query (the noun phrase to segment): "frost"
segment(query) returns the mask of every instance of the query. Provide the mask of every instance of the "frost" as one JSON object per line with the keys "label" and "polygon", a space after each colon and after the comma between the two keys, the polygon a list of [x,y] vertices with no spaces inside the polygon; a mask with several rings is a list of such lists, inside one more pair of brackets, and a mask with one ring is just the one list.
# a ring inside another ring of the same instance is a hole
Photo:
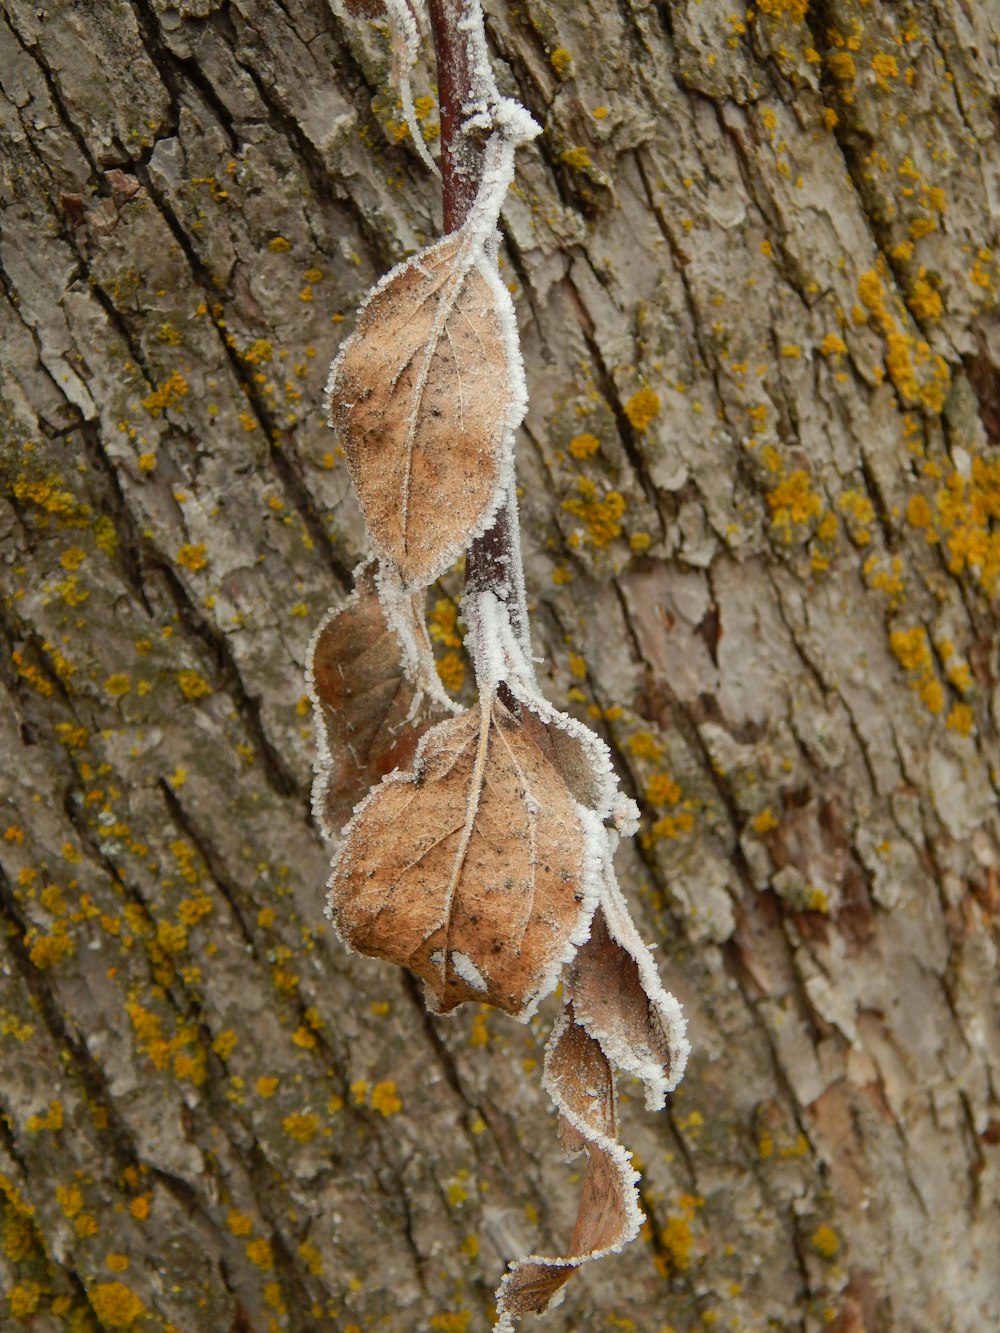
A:
{"label": "frost", "polygon": [[454,949],[451,954],[452,965],[458,975],[476,990],[486,993],[487,983],[470,957]]}

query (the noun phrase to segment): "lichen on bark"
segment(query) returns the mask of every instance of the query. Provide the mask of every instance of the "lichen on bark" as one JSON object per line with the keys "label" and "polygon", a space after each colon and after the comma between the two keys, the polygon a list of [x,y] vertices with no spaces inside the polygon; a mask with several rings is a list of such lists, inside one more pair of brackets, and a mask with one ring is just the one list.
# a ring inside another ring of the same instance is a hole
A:
{"label": "lichen on bark", "polygon": [[[518,443],[529,586],[548,696],[601,729],[644,813],[640,845],[617,865],[636,913],[677,977],[698,1053],[668,1124],[624,1112],[623,1136],[643,1158],[649,1231],[613,1269],[588,1275],[547,1324],[557,1332],[608,1318],[637,1327],[984,1329],[997,1320],[997,798],[998,340],[995,208],[998,31],[990,7],[837,3],[574,5],[489,6],[488,33],[503,80],[543,126],[501,216],[503,279],[517,289],[532,407]],[[325,2],[39,7],[12,0],[0,20],[2,613],[0,1099],[1,1318],[39,1327],[174,1325],[179,1330],[472,1327],[484,1321],[506,1256],[555,1246],[572,1219],[574,1185],[517,1126],[547,1112],[535,1088],[536,1043],[477,1013],[438,1025],[378,965],[344,957],[321,922],[327,856],[308,820],[311,727],[300,681],[310,632],[363,553],[363,524],[319,406],[326,369],[376,276],[441,233],[435,186],[402,129],[383,26],[341,20]],[[452,610],[462,586],[451,570],[429,600],[436,653],[460,653]],[[425,50],[414,73],[415,108],[432,147],[437,119]]]}

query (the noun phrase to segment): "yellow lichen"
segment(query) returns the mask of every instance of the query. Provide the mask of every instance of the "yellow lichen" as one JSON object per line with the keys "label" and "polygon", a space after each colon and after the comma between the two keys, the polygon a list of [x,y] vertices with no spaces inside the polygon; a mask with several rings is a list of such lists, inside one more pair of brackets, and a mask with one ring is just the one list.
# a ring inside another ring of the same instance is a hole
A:
{"label": "yellow lichen", "polygon": [[814,1250],[824,1258],[829,1260],[835,1258],[841,1247],[841,1241],[835,1230],[827,1224],[820,1224],[810,1236],[810,1243]]}
{"label": "yellow lichen", "polygon": [[231,1029],[227,1029],[220,1032],[212,1042],[212,1049],[223,1061],[228,1058],[238,1043],[237,1033]]}
{"label": "yellow lichen", "polygon": [[126,673],[116,673],[106,678],[104,685],[104,691],[113,698],[119,698],[129,693],[131,689],[131,679]]}
{"label": "yellow lichen", "polygon": [[693,827],[694,821],[694,815],[688,810],[682,810],[674,814],[666,815],[657,820],[650,829],[650,836],[653,841],[679,839],[689,833]]}
{"label": "yellow lichen", "polygon": [[66,1217],[71,1219],[77,1216],[83,1209],[84,1201],[82,1193],[77,1185],[59,1185],[55,1190],[57,1201],[62,1211]]}
{"label": "yellow lichen", "polygon": [[488,1016],[485,1012],[481,1011],[473,1017],[469,1043],[475,1047],[485,1047],[489,1042]]}
{"label": "yellow lichen", "polygon": [[569,452],[575,459],[583,460],[593,456],[600,447],[600,441],[596,436],[590,433],[584,433],[571,438],[568,447]]}
{"label": "yellow lichen", "polygon": [[935,495],[935,504],[950,572],[957,575],[968,572],[990,597],[1000,582],[1000,457],[989,460],[976,456],[971,461],[971,475],[966,479],[956,468],[946,477],[944,486]]}
{"label": "yellow lichen", "polygon": [[436,668],[439,678],[446,689],[453,693],[457,693],[461,690],[465,680],[466,666],[463,656],[458,651],[450,651],[436,662]]}
{"label": "yellow lichen", "polygon": [[20,472],[11,485],[11,492],[15,499],[35,507],[45,516],[42,523],[48,518],[55,518],[61,527],[84,527],[91,512],[87,505],[79,505],[71,492],[60,488],[60,481],[58,477],[32,479]]}
{"label": "yellow lichen", "polygon": [[787,19],[794,22],[800,22],[804,19],[809,8],[809,0],[758,0],[757,7],[761,13],[765,14],[774,19]]}
{"label": "yellow lichen", "polygon": [[933,522],[934,515],[928,500],[922,495],[913,495],[907,502],[905,513],[907,522],[912,526],[923,529],[929,528]]}
{"label": "yellow lichen", "polygon": [[176,678],[178,686],[185,698],[192,701],[212,694],[212,685],[199,673],[193,670],[183,670],[178,672]]}
{"label": "yellow lichen", "polygon": [[[664,754],[663,746],[657,742],[650,731],[640,730],[633,733],[626,743],[628,751],[635,757],[648,759],[655,762],[660,760]],[[620,709],[616,716],[612,716],[612,709],[607,709],[605,715],[608,720],[617,720],[621,715]]]}
{"label": "yellow lichen", "polygon": [[907,303],[910,309],[917,319],[933,322],[940,319],[944,308],[942,298],[936,289],[922,276],[918,276],[915,280],[907,298]]}
{"label": "yellow lichen", "polygon": [[251,1217],[232,1208],[227,1215],[227,1227],[234,1236],[246,1236],[251,1234],[253,1229],[253,1222]]}
{"label": "yellow lichen", "polygon": [[97,1284],[89,1293],[90,1302],[101,1323],[108,1329],[129,1328],[144,1312],[145,1307],[139,1297],[130,1289],[119,1281]]}
{"label": "yellow lichen", "polygon": [[551,54],[549,58],[551,66],[560,78],[565,78],[569,74],[573,61],[572,53],[565,47],[557,47]]}
{"label": "yellow lichen", "polygon": [[574,679],[579,680],[585,680],[587,676],[587,667],[585,659],[579,654],[575,652],[570,652],[568,656],[568,664],[570,672]]}
{"label": "yellow lichen", "polygon": [[893,556],[888,562],[888,569],[883,557],[872,555],[865,562],[862,568],[862,574],[868,587],[885,592],[890,600],[890,608],[896,610],[902,603],[906,591],[902,573],[904,564],[899,556]]}
{"label": "yellow lichen", "polygon": [[660,1236],[660,1240],[669,1270],[684,1271],[690,1267],[694,1243],[690,1220],[687,1216],[669,1215]]}
{"label": "yellow lichen", "polygon": [[577,478],[578,495],[563,501],[561,506],[564,511],[581,519],[585,525],[587,537],[596,548],[604,548],[621,535],[621,519],[626,507],[624,497],[616,491],[609,491],[602,499],[598,497],[596,485],[589,479],[581,476]]}
{"label": "yellow lichen", "polygon": [[396,1114],[402,1109],[402,1102],[397,1093],[395,1081],[388,1080],[376,1084],[371,1092],[370,1105],[381,1114],[386,1117]]}
{"label": "yellow lichen", "polygon": [[292,1113],[282,1119],[282,1128],[284,1133],[298,1142],[303,1143],[308,1143],[312,1141],[319,1129],[320,1123],[319,1117],[314,1113],[308,1112],[306,1113]]}
{"label": "yellow lichen", "polygon": [[888,81],[899,77],[899,70],[896,57],[889,53],[880,53],[873,56],[871,60],[871,67],[875,74],[879,86],[883,91],[887,91],[889,87]]}
{"label": "yellow lichen", "polygon": [[588,149],[582,146],[562,151],[559,155],[559,162],[575,170],[587,170],[592,164]]}
{"label": "yellow lichen", "polygon": [[64,1121],[64,1112],[62,1102],[57,1099],[50,1102],[48,1111],[44,1116],[34,1115],[29,1116],[26,1123],[27,1132],[36,1133],[45,1131],[56,1132],[62,1129]]}
{"label": "yellow lichen", "polygon": [[681,798],[682,792],[678,783],[666,772],[653,774],[646,785],[646,797],[650,804],[660,807],[675,806]]}
{"label": "yellow lichen", "polygon": [[453,1313],[442,1313],[432,1316],[430,1323],[431,1329],[439,1333],[467,1333],[471,1322],[471,1315],[467,1310]]}
{"label": "yellow lichen", "polygon": [[191,571],[196,572],[205,568],[208,563],[205,544],[183,544],[176,555],[177,563]]}
{"label": "yellow lichen", "polygon": [[842,356],[847,354],[848,349],[846,344],[840,336],[831,332],[826,335],[820,345],[820,353],[826,357]]}
{"label": "yellow lichen", "polygon": [[647,387],[640,389],[628,399],[624,405],[624,411],[632,427],[640,432],[646,430],[659,414],[661,407],[661,401],[659,395]]}
{"label": "yellow lichen", "polygon": [[902,666],[909,671],[916,670],[930,663],[931,653],[926,631],[921,627],[915,627],[908,630],[893,631],[890,635],[890,647]]}
{"label": "yellow lichen", "polygon": [[189,389],[187,382],[180,373],[176,372],[164,381],[143,400],[143,405],[152,417],[157,418],[165,411],[175,407],[187,396]]}
{"label": "yellow lichen", "polygon": [[838,82],[849,83],[854,81],[856,74],[856,66],[853,57],[849,52],[837,51],[827,56],[827,65],[831,74]]}
{"label": "yellow lichen", "polygon": [[859,546],[867,546],[871,540],[869,526],[874,522],[875,516],[874,506],[869,498],[861,492],[850,490],[844,492],[839,498],[838,505],[841,511],[849,521],[850,534],[854,542]]}
{"label": "yellow lichen", "polygon": [[68,933],[66,923],[57,920],[50,934],[43,934],[33,928],[26,933],[25,940],[29,957],[34,966],[40,970],[46,970],[55,966],[75,953],[75,943]]}
{"label": "yellow lichen", "polygon": [[806,471],[800,469],[792,472],[767,494],[766,498],[773,515],[772,522],[775,529],[780,531],[786,540],[791,540],[791,529],[793,525],[806,525],[822,514],[823,504],[820,495],[812,489],[810,478]]}
{"label": "yellow lichen", "polygon": [[270,1270],[273,1266],[273,1252],[270,1244],[266,1239],[258,1237],[247,1243],[246,1248],[247,1257],[258,1267],[265,1271]]}
{"label": "yellow lichen", "polygon": [[323,1275],[323,1261],[318,1248],[309,1242],[301,1242],[298,1247],[298,1253],[305,1263],[308,1271],[315,1276]]}
{"label": "yellow lichen", "polygon": [[187,928],[182,924],[176,924],[160,919],[157,923],[156,937],[158,945],[168,954],[175,954],[183,952],[187,947],[188,941]]}
{"label": "yellow lichen", "polygon": [[38,1253],[38,1238],[32,1219],[14,1214],[4,1221],[0,1243],[7,1259],[14,1263],[24,1262],[35,1257]]}
{"label": "yellow lichen", "polygon": [[280,1314],[287,1313],[282,1296],[280,1284],[277,1282],[271,1282],[264,1285],[263,1292],[265,1302]]}
{"label": "yellow lichen", "polygon": [[42,1288],[37,1282],[21,1282],[12,1287],[7,1298],[11,1316],[20,1321],[26,1321],[37,1312],[43,1292]]}
{"label": "yellow lichen", "polygon": [[946,727],[964,736],[970,735],[974,724],[974,715],[971,707],[964,703],[960,703],[953,706],[946,719]]}

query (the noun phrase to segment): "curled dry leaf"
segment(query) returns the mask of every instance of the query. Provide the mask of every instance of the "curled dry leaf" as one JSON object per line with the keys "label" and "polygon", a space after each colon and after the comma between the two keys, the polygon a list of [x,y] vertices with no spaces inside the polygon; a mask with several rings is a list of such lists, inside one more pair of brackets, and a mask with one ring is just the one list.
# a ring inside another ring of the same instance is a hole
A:
{"label": "curled dry leaf", "polygon": [[445,1013],[466,999],[489,1003],[517,1016],[526,1017],[585,935],[596,900],[596,879],[586,818],[535,736],[495,698],[477,710],[470,710],[427,731],[420,744],[412,771],[394,773],[370,794],[347,829],[331,878],[330,913],[344,940],[358,951],[406,966],[423,979],[435,1007]]}
{"label": "curled dry leaf", "polygon": [[637,1204],[636,1175],[627,1152],[617,1141],[617,1117],[613,1070],[599,1044],[577,1022],[573,1004],[569,1000],[555,1026],[546,1051],[544,1082],[560,1114],[560,1137],[570,1156],[585,1150],[589,1158],[576,1222],[566,1256],[554,1257],[532,1255],[513,1263],[497,1291],[498,1333],[511,1333],[514,1319],[528,1313],[541,1313],[550,1308],[564,1284],[579,1265],[618,1250],[636,1236],[644,1217]]}
{"label": "curled dry leaf", "polygon": [[316,633],[310,648],[307,682],[313,704],[321,755],[313,788],[313,809],[320,826],[328,836],[336,836],[351,817],[354,808],[374,783],[396,768],[410,764],[422,734],[453,711],[439,689],[421,615],[411,600],[394,602],[398,615],[409,610],[412,621],[407,647],[414,660],[404,664],[404,652],[398,635],[389,627],[377,592],[374,560],[357,572],[355,590],[347,602],[330,613]]}
{"label": "curled dry leaf", "polygon": [[673,1090],[683,1075],[690,1048],[686,1035],[686,1024],[678,1001],[662,987],[653,957],[639,936],[612,870],[608,865],[588,941],[579,949],[568,969],[567,988],[573,996],[577,1021],[590,1033],[615,1067],[643,1079],[648,1110],[662,1108],[666,1093]]}
{"label": "curled dry leaf", "polygon": [[515,1262],[497,1290],[498,1333],[510,1333],[516,1316],[546,1311],[576,1267],[619,1249],[637,1235],[642,1218],[629,1155],[616,1141],[614,1067],[639,1075],[646,1084],[647,1105],[655,1110],[682,1077],[689,1050],[683,1016],[675,998],[663,990],[653,959],[637,933],[608,861],[605,866],[600,903],[594,914],[589,939],[580,946],[564,973],[565,1008],[551,1035],[546,1054],[544,1082],[560,1114],[560,1138],[570,1155],[586,1149],[589,1159],[576,1225],[565,1257],[532,1256]]}
{"label": "curled dry leaf", "polygon": [[460,231],[416,255],[382,279],[361,311],[357,328],[332,366],[327,392],[328,418],[339,434],[376,553],[394,563],[407,587],[425,586],[442,574],[495,514],[511,466],[509,435],[524,411],[524,389],[509,297],[494,267],[469,235]]}

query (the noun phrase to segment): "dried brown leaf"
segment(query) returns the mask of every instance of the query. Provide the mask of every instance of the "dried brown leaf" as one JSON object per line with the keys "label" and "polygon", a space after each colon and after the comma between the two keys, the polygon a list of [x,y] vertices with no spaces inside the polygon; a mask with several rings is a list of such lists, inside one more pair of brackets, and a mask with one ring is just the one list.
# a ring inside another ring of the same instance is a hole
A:
{"label": "dried brown leaf", "polygon": [[683,1015],[675,998],[663,989],[654,960],[637,931],[610,867],[608,867],[588,941],[579,949],[567,971],[567,991],[572,995],[577,1021],[592,1035],[615,1067],[639,1077],[645,1082],[647,1107],[657,1109],[663,1105],[665,1093],[673,1089],[683,1074],[689,1050]]}
{"label": "dried brown leaf", "polygon": [[416,607],[407,601],[412,621],[411,656],[425,650],[407,672],[400,638],[389,626],[376,588],[374,560],[358,572],[355,590],[347,602],[328,616],[315,635],[310,651],[308,681],[320,743],[321,760],[313,790],[313,810],[324,832],[335,837],[349,820],[355,806],[384,775],[411,762],[421,735],[450,712],[434,677],[429,646],[422,644],[423,622]]}
{"label": "dried brown leaf", "polygon": [[509,435],[524,409],[520,370],[508,333],[511,316],[505,291],[486,259],[471,260],[472,239],[459,231],[417,255],[380,282],[360,314],[357,327],[332,368],[327,393],[329,420],[338,432],[377,554],[395,563],[406,587],[426,586],[445,571],[493,515],[502,496]]}
{"label": "dried brown leaf", "polygon": [[566,1256],[553,1257],[531,1255],[512,1264],[497,1293],[498,1333],[511,1333],[514,1319],[527,1313],[543,1313],[578,1266],[619,1249],[635,1237],[644,1218],[637,1204],[636,1176],[628,1153],[616,1142],[617,1120],[613,1070],[599,1044],[579,1025],[570,1001],[554,1028],[546,1053],[544,1082],[560,1114],[560,1132],[564,1146],[572,1153],[587,1150],[588,1164],[576,1222]]}
{"label": "dried brown leaf", "polygon": [[564,973],[565,1008],[553,1031],[546,1053],[544,1082],[560,1114],[560,1139],[568,1153],[588,1152],[588,1165],[575,1228],[566,1255],[555,1257],[532,1255],[513,1264],[497,1292],[498,1333],[511,1333],[515,1317],[547,1310],[576,1267],[619,1249],[636,1235],[642,1219],[629,1155],[617,1142],[614,1066],[639,1075],[646,1082],[648,1106],[658,1106],[683,1073],[688,1051],[684,1020],[676,1000],[662,989],[652,957],[636,931],[608,860],[589,938],[577,951]]}
{"label": "dried brown leaf", "polygon": [[331,878],[330,911],[344,940],[359,951],[406,966],[423,979],[437,1009],[446,1013],[464,1000],[479,1000],[523,1017],[555,982],[559,966],[584,936],[596,895],[587,889],[594,872],[588,861],[589,843],[579,807],[533,735],[496,700],[435,726],[421,741],[412,772],[394,774],[373,791],[349,826]]}

